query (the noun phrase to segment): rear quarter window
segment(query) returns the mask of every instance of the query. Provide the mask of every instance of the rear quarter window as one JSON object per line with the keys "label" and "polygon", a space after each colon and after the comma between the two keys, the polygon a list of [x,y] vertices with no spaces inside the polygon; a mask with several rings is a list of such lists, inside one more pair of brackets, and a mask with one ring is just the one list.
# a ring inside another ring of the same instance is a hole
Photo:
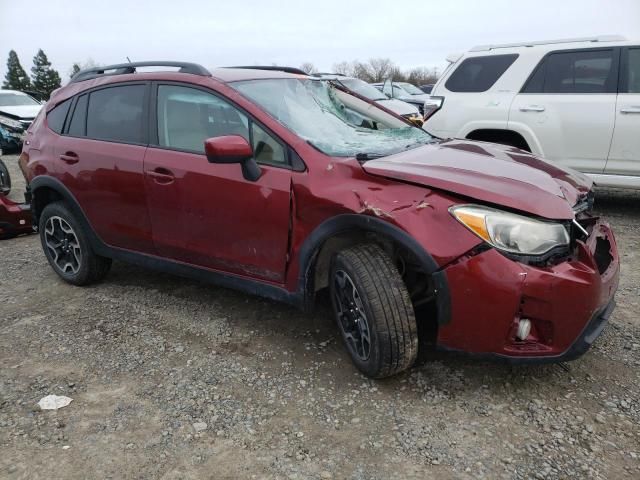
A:
{"label": "rear quarter window", "polygon": [[71,104],[71,98],[54,107],[47,115],[47,124],[51,130],[59,134],[61,133]]}
{"label": "rear quarter window", "polygon": [[513,63],[518,58],[518,54],[507,54],[503,55],[491,55],[476,57],[471,57],[464,60],[449,77],[445,84],[446,89],[453,92],[483,92],[491,88]]}

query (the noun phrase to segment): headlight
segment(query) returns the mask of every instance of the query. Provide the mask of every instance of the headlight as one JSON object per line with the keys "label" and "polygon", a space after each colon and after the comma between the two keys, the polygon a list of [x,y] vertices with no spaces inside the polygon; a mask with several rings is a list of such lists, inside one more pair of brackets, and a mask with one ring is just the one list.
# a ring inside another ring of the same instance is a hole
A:
{"label": "headlight", "polygon": [[22,129],[22,125],[20,122],[7,117],[1,116],[0,117],[0,124],[13,129]]}
{"label": "headlight", "polygon": [[570,239],[566,228],[561,224],[554,222],[541,221],[515,214],[477,205],[462,205],[449,208],[450,213],[461,223],[475,234],[496,248],[506,252],[525,255],[542,255],[559,246],[568,246]]}

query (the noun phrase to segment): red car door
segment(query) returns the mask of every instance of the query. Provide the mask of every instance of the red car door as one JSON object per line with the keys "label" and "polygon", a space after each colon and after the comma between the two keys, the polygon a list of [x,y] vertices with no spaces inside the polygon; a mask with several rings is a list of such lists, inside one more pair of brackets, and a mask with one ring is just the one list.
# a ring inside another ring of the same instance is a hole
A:
{"label": "red car door", "polygon": [[112,86],[80,95],[71,106],[72,113],[63,135],[57,138],[54,149],[56,162],[64,167],[62,180],[79,202],[98,236],[108,245],[146,253],[153,253],[154,249],[144,187],[143,163],[147,140],[145,125],[148,84],[139,83]]}
{"label": "red car door", "polygon": [[[144,159],[145,181],[154,242],[160,255],[195,265],[254,277],[278,283],[283,281],[286,263],[289,236],[291,171],[288,166],[285,146],[228,102],[208,91],[180,85],[158,85],[156,114],[157,138],[153,139]],[[204,154],[204,139],[232,134],[241,135],[252,142],[263,174],[256,182],[244,179],[239,164],[210,164]]]}

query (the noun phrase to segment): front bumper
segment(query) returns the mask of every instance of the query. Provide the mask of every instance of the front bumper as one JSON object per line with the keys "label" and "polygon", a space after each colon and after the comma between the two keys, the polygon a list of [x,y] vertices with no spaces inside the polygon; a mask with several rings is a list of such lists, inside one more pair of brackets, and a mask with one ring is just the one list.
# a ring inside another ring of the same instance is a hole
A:
{"label": "front bumper", "polygon": [[[513,363],[549,363],[575,359],[586,351],[603,329],[615,305],[614,298],[619,278],[619,258],[613,233],[606,223],[596,220],[586,241],[577,241],[573,257],[554,265],[539,267],[522,264],[507,258],[493,249],[475,255],[464,257],[445,269],[451,300],[451,318],[448,323],[439,327],[437,343],[440,349],[469,353],[482,357],[506,360]],[[515,337],[520,319],[529,319],[532,324],[531,334],[523,342]]]}

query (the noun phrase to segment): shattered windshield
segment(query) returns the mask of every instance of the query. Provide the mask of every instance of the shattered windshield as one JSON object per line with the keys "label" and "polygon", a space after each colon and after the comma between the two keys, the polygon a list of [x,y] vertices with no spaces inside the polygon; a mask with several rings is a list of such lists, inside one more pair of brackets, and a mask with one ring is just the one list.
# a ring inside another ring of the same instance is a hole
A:
{"label": "shattered windshield", "polygon": [[304,78],[254,80],[235,82],[230,85],[256,103],[279,122],[319,150],[331,156],[346,157],[358,156],[364,159],[396,153],[423,145],[433,141],[432,137],[422,129],[411,126],[375,106],[336,88],[329,82]]}

